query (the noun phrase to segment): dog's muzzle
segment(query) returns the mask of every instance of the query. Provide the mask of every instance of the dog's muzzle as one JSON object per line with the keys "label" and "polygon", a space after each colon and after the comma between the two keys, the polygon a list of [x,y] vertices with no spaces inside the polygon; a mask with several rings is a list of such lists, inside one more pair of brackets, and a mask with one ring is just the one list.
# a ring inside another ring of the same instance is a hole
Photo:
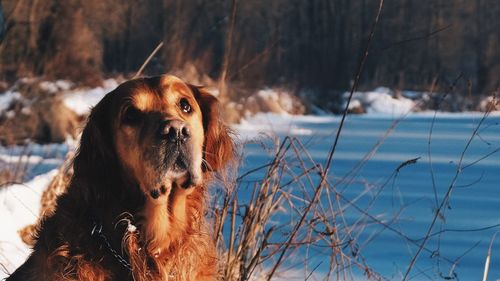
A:
{"label": "dog's muzzle", "polygon": [[190,139],[191,135],[190,129],[186,123],[180,120],[165,120],[161,122],[159,130],[159,136],[163,139],[170,143],[174,143],[180,145],[184,143]]}

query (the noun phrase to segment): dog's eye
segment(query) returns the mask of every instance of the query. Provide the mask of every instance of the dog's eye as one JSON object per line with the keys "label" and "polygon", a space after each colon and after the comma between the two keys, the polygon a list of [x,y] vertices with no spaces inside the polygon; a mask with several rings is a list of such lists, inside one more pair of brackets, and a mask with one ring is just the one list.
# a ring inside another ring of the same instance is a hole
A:
{"label": "dog's eye", "polygon": [[184,98],[183,97],[180,101],[180,106],[181,110],[185,113],[190,113],[192,110],[191,106],[188,101]]}
{"label": "dog's eye", "polygon": [[127,108],[123,116],[123,122],[127,124],[134,124],[140,121],[141,117],[141,113],[139,110],[132,106],[131,106]]}

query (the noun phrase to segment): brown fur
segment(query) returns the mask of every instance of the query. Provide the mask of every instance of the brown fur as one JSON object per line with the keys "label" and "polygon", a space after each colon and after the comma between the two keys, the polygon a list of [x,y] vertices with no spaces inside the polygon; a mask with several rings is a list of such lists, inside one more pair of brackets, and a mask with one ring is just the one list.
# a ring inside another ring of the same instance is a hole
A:
{"label": "brown fur", "polygon": [[[233,144],[226,127],[219,119],[217,99],[199,88],[184,83],[173,75],[128,81],[109,94],[93,109],[82,135],[79,151],[74,161],[74,173],[66,193],[58,198],[55,212],[42,220],[32,256],[6,280],[134,280],[138,281],[155,280],[215,280],[218,276],[218,262],[213,240],[204,217],[208,182],[211,172],[220,171],[233,156]],[[190,138],[179,152],[188,151],[190,161],[186,173],[172,173],[169,167],[160,169],[155,164],[166,148],[155,143],[151,132],[155,132],[159,117],[184,121],[190,129]],[[132,267],[131,272],[121,265],[100,239],[90,235],[95,220],[101,222],[103,233],[113,249],[121,254]],[[143,115],[139,125],[125,123],[125,103],[138,108]],[[191,104],[192,112],[185,114],[177,108],[180,99],[186,99]],[[162,187],[162,195],[156,199],[149,193]]]}

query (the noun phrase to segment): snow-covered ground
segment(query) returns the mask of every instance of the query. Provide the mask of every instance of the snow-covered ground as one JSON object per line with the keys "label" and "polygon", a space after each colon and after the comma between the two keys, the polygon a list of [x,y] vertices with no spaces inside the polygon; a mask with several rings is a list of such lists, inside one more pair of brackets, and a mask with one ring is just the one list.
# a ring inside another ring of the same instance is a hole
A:
{"label": "snow-covered ground", "polygon": [[20,93],[15,91],[8,91],[6,92],[1,94],[0,97],[0,113],[2,113],[6,110],[7,110],[10,105],[11,104],[16,100],[20,99],[21,97]]}
{"label": "snow-covered ground", "polygon": [[[407,97],[424,98],[428,98],[428,94],[424,93],[405,92],[397,98],[395,98],[391,90],[385,87],[379,87],[372,91],[362,92],[354,92],[352,98],[351,102],[348,109],[352,110],[357,107],[364,108],[367,113],[384,114],[389,114],[395,116],[400,116],[412,111],[417,110],[416,106],[417,102]],[[344,100],[347,100],[349,94],[347,91],[343,96]]]}
{"label": "snow-covered ground", "polygon": [[[415,104],[408,98],[393,99],[383,88],[372,92],[355,94],[354,99],[363,104],[369,114],[348,116],[333,162],[330,178],[335,181],[351,173],[354,168],[389,131],[388,136],[376,151],[355,175],[352,181],[339,182],[339,188],[351,199],[366,191],[366,183],[376,187],[386,180],[403,161],[420,157],[416,164],[401,169],[395,181],[381,190],[380,196],[369,209],[369,213],[382,219],[390,220],[398,212],[398,219],[394,226],[418,242],[431,221],[436,199],[441,200],[456,171],[456,165],[468,139],[482,117],[482,113],[466,113],[460,114],[438,113],[432,131],[430,148],[428,144],[434,112],[409,113]],[[457,273],[460,280],[477,280],[481,278],[489,240],[500,227],[480,229],[500,224],[500,172],[500,116],[497,112],[485,120],[464,156],[465,165],[472,164],[461,172],[444,220],[440,221],[436,230],[446,229],[450,230],[429,240],[429,247],[436,250],[434,257],[425,252],[418,261],[414,280],[439,280]],[[34,222],[38,213],[40,196],[64,158],[66,152],[75,146],[69,142],[65,144],[33,145],[26,147],[0,147],[0,161],[15,167],[19,162],[28,163],[19,166],[26,167],[25,183],[12,185],[0,189],[0,280],[20,265],[29,253],[29,249],[21,241],[17,233],[19,229]],[[270,160],[272,156],[258,143],[250,140],[265,139],[270,135],[283,139],[284,135],[293,135],[305,143],[311,156],[321,164],[325,161],[341,117],[331,115],[319,116],[297,116],[284,114],[259,114],[248,117],[234,127],[243,145],[245,157],[242,163],[241,172],[247,171]],[[400,237],[376,224],[367,227],[360,235],[363,257],[368,265],[389,279],[399,280],[416,248]],[[94,90],[68,93],[65,98],[65,104],[79,114],[83,114],[118,84],[110,79],[105,86]],[[500,280],[500,240],[493,243],[489,280]],[[0,94],[0,111],[8,108],[7,104],[18,97],[14,91],[9,94]],[[347,220],[367,219],[363,215],[347,208]],[[320,277],[327,263],[319,266],[315,275]],[[390,129],[399,116],[405,117],[394,129]],[[449,262],[437,261],[436,254],[446,257]],[[319,254],[311,262],[311,268],[317,259],[326,259]],[[290,270],[302,274],[300,267]],[[432,175],[437,193],[433,193]],[[261,174],[256,173],[252,175],[258,180]],[[67,86],[62,84],[54,86],[61,88]]]}
{"label": "snow-covered ground", "polygon": [[83,115],[89,112],[90,108],[94,106],[103,98],[106,93],[110,92],[118,86],[118,82],[113,79],[105,80],[102,87],[98,87],[91,89],[81,89],[69,92],[65,94],[64,99],[64,104],[69,108],[78,114]]}
{"label": "snow-covered ground", "polygon": [[[421,107],[422,103],[430,99],[432,93],[412,91],[401,91],[397,92],[386,87],[378,87],[371,91],[359,92],[361,91],[354,92],[349,107],[350,111],[361,107],[366,113],[373,114],[383,114],[398,117],[406,114],[410,112],[419,112],[426,109]],[[108,79],[103,82],[102,86],[91,88],[79,88],[69,81],[64,80],[52,81],[39,81],[39,88],[48,93],[63,93],[63,101],[65,105],[79,115],[84,115],[89,112],[89,109],[99,102],[105,94],[116,88],[119,84],[118,79]],[[294,110],[295,102],[297,102],[290,93],[281,89],[266,88],[256,92],[250,99],[260,98],[272,102],[276,108],[273,108],[275,113],[285,114]],[[5,92],[0,93],[0,115],[5,114],[10,115],[14,112],[6,112],[11,104],[16,101],[22,101],[29,108],[30,101],[23,101],[23,97],[18,91],[15,85]],[[492,96],[484,98],[479,107],[485,109],[487,103],[492,101],[499,102]],[[342,96],[344,103],[342,108],[344,108],[350,92],[345,92]],[[213,95],[218,95],[217,89],[208,89]],[[30,79],[25,78],[18,81],[22,83],[29,82]],[[252,114],[245,114],[243,115],[248,117]]]}
{"label": "snow-covered ground", "polygon": [[0,189],[0,220],[1,224],[0,237],[0,263],[3,267],[0,271],[0,279],[7,277],[5,270],[11,272],[21,264],[22,264],[29,254],[31,250],[22,241],[17,231],[27,226],[36,222],[40,209],[40,198],[43,192],[52,179],[56,174],[58,170],[54,169],[49,172],[42,174],[23,184],[16,184]]}

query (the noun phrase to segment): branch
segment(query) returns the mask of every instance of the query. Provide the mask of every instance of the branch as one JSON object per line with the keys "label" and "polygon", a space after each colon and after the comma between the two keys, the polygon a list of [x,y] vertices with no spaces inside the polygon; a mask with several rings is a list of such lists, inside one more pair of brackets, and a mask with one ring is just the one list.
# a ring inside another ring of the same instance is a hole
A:
{"label": "branch", "polygon": [[139,70],[137,72],[133,77],[133,79],[138,78],[142,73],[144,69],[157,52],[160,50],[164,43],[162,42],[160,42],[157,46],[151,53],[141,66]]}
{"label": "branch", "polygon": [[267,277],[268,281],[270,280],[280,265],[287,251],[310,210],[314,204],[318,199],[322,189],[326,181],[327,176],[340,135],[348,110],[348,108],[354,92],[357,88],[360,78],[362,72],[369,53],[370,44],[375,32],[375,29],[378,23],[383,6],[385,0],[380,0],[378,10],[364,51],[364,55],[357,70],[355,81],[351,90],[350,95],[343,114],[342,119],[333,144],[328,157],[325,170],[322,173],[321,180],[315,191],[314,196],[305,209],[298,223],[294,227],[285,246],[280,255],[277,261],[274,265],[271,271]]}

